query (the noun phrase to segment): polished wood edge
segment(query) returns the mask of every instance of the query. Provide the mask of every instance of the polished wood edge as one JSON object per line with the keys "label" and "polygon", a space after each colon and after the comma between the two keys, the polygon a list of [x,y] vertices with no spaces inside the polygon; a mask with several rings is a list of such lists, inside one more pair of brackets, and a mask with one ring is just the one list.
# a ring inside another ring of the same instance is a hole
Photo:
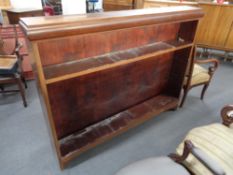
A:
{"label": "polished wood edge", "polygon": [[7,12],[14,13],[19,13],[34,12],[38,12],[39,11],[40,12],[44,9],[40,8],[42,9],[36,8],[37,9],[33,8],[10,8],[6,10]]}
{"label": "polished wood edge", "polygon": [[[177,7],[165,8],[159,8],[147,9],[131,10],[115,12],[111,12],[110,15],[106,12],[100,13],[98,17],[92,16],[82,16],[81,19],[79,15],[76,20],[65,20],[64,17],[51,18],[47,17],[41,18],[43,17],[25,18],[21,18],[19,23],[30,40],[36,40],[67,36],[68,35],[79,35],[88,33],[92,33],[106,31],[128,28],[136,27],[154,24],[159,24],[171,22],[184,22],[192,20],[197,20],[204,16],[203,12],[200,8],[194,7],[182,6]],[[163,12],[163,9],[172,9],[174,8],[178,10],[169,11]],[[36,18],[42,21],[34,24],[32,20],[36,21]],[[57,21],[53,23],[51,23],[45,21]],[[122,15],[125,11],[126,15]],[[146,13],[144,16],[142,12]],[[185,11],[185,7],[188,8]],[[117,16],[118,12],[120,14]],[[44,20],[44,25],[42,22]]]}
{"label": "polished wood edge", "polygon": [[194,147],[191,141],[190,140],[186,140],[184,143],[184,147],[182,155],[180,155],[173,153],[168,155],[171,159],[178,163],[183,163],[187,158],[191,152],[191,151],[193,148]]}
{"label": "polished wood edge", "polygon": [[195,63],[200,64],[213,64],[211,65],[210,65],[208,69],[210,71],[208,73],[212,76],[214,72],[215,72],[219,65],[219,60],[212,58],[208,58],[210,59],[200,60],[195,60]]}
{"label": "polished wood edge", "polygon": [[45,78],[43,73],[42,64],[40,60],[40,58],[37,44],[38,43],[34,42],[32,43],[32,47],[34,54],[35,61],[38,73],[38,78],[39,84],[38,82],[40,89],[41,93],[45,102],[45,105],[48,115],[45,115],[45,118],[46,116],[51,127],[49,127],[52,135],[53,141],[58,158],[60,167],[62,169],[64,168],[63,164],[61,160],[61,156],[60,149],[55,128],[55,125],[52,118],[52,114],[51,109],[49,103],[49,99],[48,94],[47,87],[45,83]]}
{"label": "polished wood edge", "polygon": [[188,44],[183,46],[175,47],[174,46],[169,49],[167,49],[163,51],[158,51],[154,53],[145,55],[129,60],[123,60],[115,63],[109,64],[104,65],[99,67],[94,68],[85,70],[83,71],[70,74],[65,75],[58,77],[45,80],[46,84],[51,84],[55,82],[62,81],[64,80],[73,78],[78,77],[85,75],[102,70],[104,70],[115,67],[121,65],[130,64],[128,63],[136,62],[142,60],[143,60],[156,56],[170,52],[179,50],[184,49],[190,47],[194,46],[193,45],[192,43]]}
{"label": "polished wood edge", "polygon": [[233,105],[226,105],[226,106],[222,108],[221,113],[221,115],[223,122],[224,125],[229,126],[233,123]]}

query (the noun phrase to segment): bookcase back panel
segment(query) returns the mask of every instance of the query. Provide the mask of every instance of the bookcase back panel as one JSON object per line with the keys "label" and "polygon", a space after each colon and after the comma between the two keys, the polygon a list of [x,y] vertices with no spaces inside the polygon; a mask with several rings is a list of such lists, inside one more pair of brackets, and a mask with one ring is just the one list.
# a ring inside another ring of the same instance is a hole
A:
{"label": "bookcase back panel", "polygon": [[168,23],[170,24],[165,24],[145,26],[141,27],[131,28],[119,30],[115,30],[106,32],[94,33],[86,35],[81,35],[49,40],[38,42],[39,53],[43,67],[44,66],[63,63],[69,61],[76,60],[84,58],[92,57],[116,51],[128,49],[156,42],[161,41],[175,40],[176,39],[180,24],[178,23]]}
{"label": "bookcase back panel", "polygon": [[120,66],[110,69],[103,70],[98,72],[71,79],[58,82],[48,85],[48,93],[53,95],[49,97],[51,107],[56,129],[59,139],[64,137],[72,133],[83,129],[88,126],[120,112],[132,106],[142,102],[162,92],[165,88],[168,81],[173,58],[173,53],[168,53],[159,56]]}

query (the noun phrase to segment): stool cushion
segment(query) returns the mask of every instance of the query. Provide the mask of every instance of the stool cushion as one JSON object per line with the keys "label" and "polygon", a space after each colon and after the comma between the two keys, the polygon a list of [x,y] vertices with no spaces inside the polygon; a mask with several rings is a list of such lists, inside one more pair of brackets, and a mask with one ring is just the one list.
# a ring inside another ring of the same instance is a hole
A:
{"label": "stool cushion", "polygon": [[122,169],[114,175],[190,175],[186,169],[185,168],[168,157],[156,157],[154,158],[150,158],[135,162],[135,163],[129,165]]}
{"label": "stool cushion", "polygon": [[[185,140],[191,140],[194,145],[203,151],[212,159],[218,163],[224,170],[226,174],[227,175],[232,175],[233,173],[233,129],[225,126],[221,124],[212,124],[210,125],[197,128],[196,128],[190,131],[186,137]],[[186,161],[184,163],[187,168],[196,175],[211,175],[213,174],[202,165],[196,158],[191,155],[190,155]],[[183,151],[183,142],[182,142],[177,149],[177,153],[181,155]]]}

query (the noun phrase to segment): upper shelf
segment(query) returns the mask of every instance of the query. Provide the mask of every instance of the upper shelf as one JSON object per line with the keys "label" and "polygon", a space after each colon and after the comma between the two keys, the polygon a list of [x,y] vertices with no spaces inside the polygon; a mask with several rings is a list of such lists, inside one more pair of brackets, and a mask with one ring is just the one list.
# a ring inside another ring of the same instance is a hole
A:
{"label": "upper shelf", "polygon": [[177,22],[191,20],[196,20],[200,18],[204,15],[201,9],[197,7],[183,6],[179,6],[175,7],[156,8],[146,9],[142,9],[122,11],[107,12],[90,14],[80,15],[59,16],[45,17],[21,18],[20,23],[24,30],[27,34],[30,40],[36,40],[67,36],[74,35],[90,33],[98,32],[135,27],[148,25],[165,23],[172,22]]}
{"label": "upper shelf", "polygon": [[150,58],[158,55],[193,46],[192,45],[192,42],[183,41],[168,41],[166,42],[159,42],[146,45],[139,47],[121,51],[114,52],[98,56],[82,59],[77,60],[49,66],[43,68],[46,81],[47,84],[53,83],[59,81],[80,76],[94,72],[110,68],[121,65],[126,64],[144,59]]}

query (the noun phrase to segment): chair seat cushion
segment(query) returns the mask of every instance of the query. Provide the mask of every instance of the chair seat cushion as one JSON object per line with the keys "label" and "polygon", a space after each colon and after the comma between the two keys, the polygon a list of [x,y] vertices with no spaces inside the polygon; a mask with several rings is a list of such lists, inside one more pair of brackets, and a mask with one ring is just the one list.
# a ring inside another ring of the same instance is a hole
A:
{"label": "chair seat cushion", "polygon": [[[197,64],[194,64],[193,72],[192,74],[191,85],[194,85],[202,83],[207,82],[210,80],[210,75],[209,75],[207,70],[201,66]],[[187,80],[188,80],[186,76],[185,83],[186,84],[187,84]]]}
{"label": "chair seat cushion", "polygon": [[122,169],[114,175],[189,175],[188,171],[182,166],[180,164],[176,163],[168,157],[157,157],[153,158],[150,158],[135,162],[135,163],[129,165]]}
{"label": "chair seat cushion", "polygon": [[18,67],[17,59],[16,56],[11,55],[9,56],[0,56],[0,75],[7,75],[17,73]]}
{"label": "chair seat cushion", "polygon": [[[194,129],[189,132],[185,139],[186,140],[191,140],[195,146],[199,148],[203,151],[211,158],[217,162],[224,170],[227,175],[232,175],[233,173],[233,129],[225,126],[221,124],[214,124],[210,125],[197,128]],[[184,163],[187,168],[196,175],[212,175],[212,173],[203,166],[196,158],[191,155],[190,155],[186,161]],[[181,155],[183,150],[183,142],[178,146],[177,151],[177,153]]]}

